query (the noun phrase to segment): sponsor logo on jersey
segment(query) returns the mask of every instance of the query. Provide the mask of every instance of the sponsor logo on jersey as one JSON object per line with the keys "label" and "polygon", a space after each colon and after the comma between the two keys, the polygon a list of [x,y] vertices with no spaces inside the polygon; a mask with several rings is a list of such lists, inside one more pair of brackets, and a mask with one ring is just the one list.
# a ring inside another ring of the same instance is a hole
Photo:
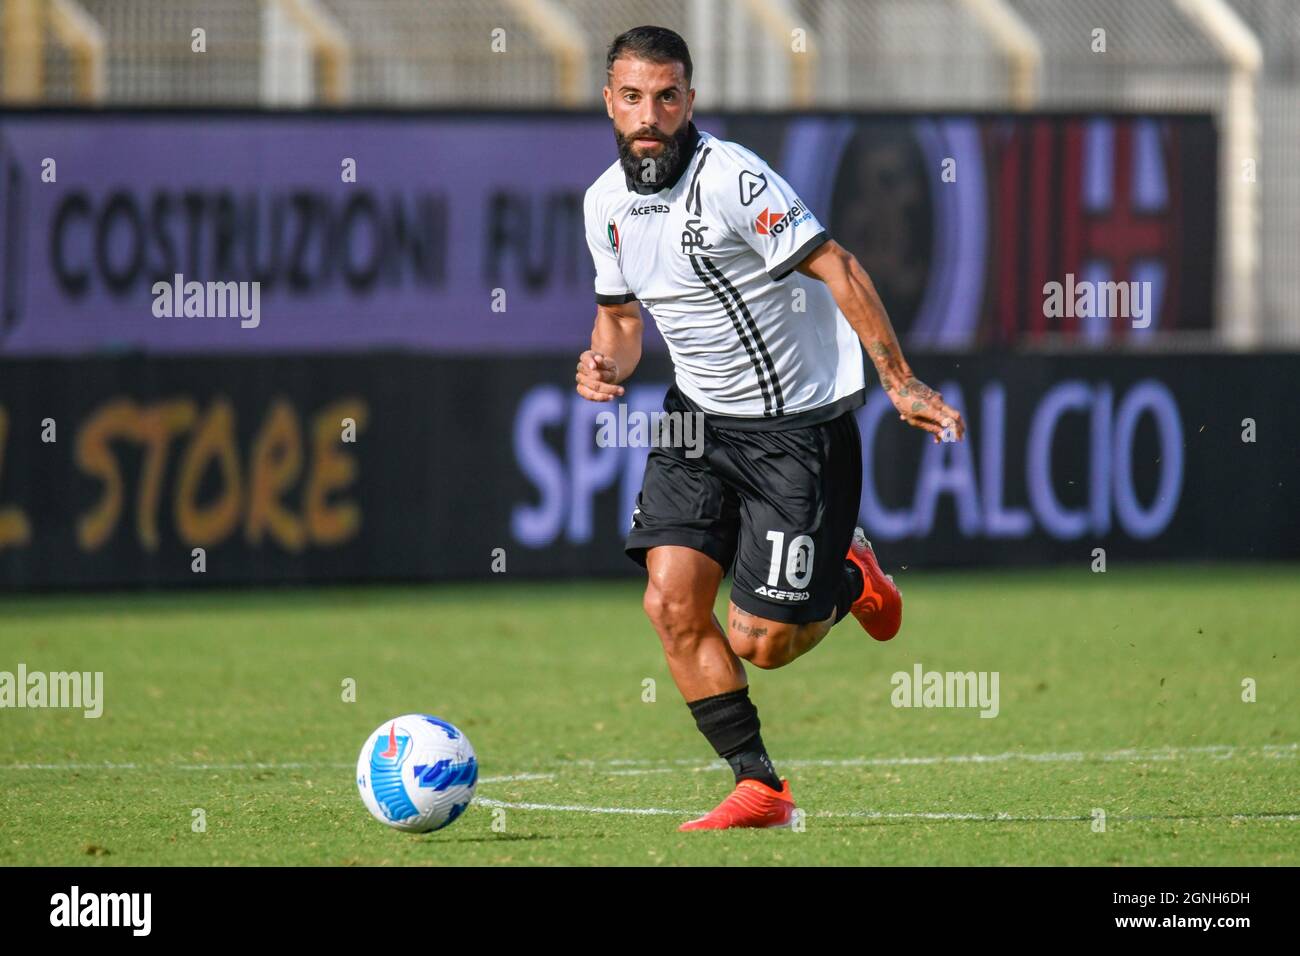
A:
{"label": "sponsor logo on jersey", "polygon": [[612,217],[608,222],[607,227],[607,235],[612,251],[617,254],[619,250],[619,235],[615,221]]}
{"label": "sponsor logo on jersey", "polygon": [[748,170],[744,170],[739,174],[738,181],[740,201],[743,206],[749,206],[757,196],[764,192],[768,185],[765,174],[756,174]]}
{"label": "sponsor logo on jersey", "polygon": [[757,217],[755,221],[757,232],[761,235],[779,235],[788,228],[792,228],[812,218],[811,214],[801,201],[796,201],[789,211],[783,213],[771,211],[765,208]]}
{"label": "sponsor logo on jersey", "polygon": [[755,594],[775,600],[788,601],[804,601],[808,599],[811,594],[807,591],[791,591],[781,590],[764,586],[760,586],[754,590]]}
{"label": "sponsor logo on jersey", "polygon": [[700,219],[689,219],[684,225],[681,242],[682,254],[690,255],[698,251],[712,249],[713,245],[705,241],[703,233],[710,228],[700,224]]}
{"label": "sponsor logo on jersey", "polygon": [[668,213],[670,209],[669,205],[660,203],[661,204],[652,204],[635,207],[631,210],[631,215],[637,216],[660,213]]}

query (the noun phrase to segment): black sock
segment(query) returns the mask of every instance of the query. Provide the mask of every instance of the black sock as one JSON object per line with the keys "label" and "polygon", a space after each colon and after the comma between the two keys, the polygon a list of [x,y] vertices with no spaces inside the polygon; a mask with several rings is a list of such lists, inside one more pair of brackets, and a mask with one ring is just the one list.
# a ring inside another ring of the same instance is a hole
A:
{"label": "black sock", "polygon": [[839,623],[849,612],[852,604],[861,596],[864,587],[864,583],[861,571],[855,563],[845,560],[844,565],[844,573],[837,598],[835,623]]}
{"label": "black sock", "polygon": [[756,708],[749,698],[747,687],[687,703],[695,719],[698,728],[722,758],[727,760],[733,770],[737,783],[743,779],[757,779],[778,792],[782,786],[761,740],[759,719]]}

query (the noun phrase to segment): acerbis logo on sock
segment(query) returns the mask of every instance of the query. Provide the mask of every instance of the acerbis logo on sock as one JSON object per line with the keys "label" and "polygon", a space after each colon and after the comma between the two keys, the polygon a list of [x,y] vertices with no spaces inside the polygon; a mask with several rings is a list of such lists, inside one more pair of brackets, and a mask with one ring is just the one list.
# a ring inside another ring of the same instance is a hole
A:
{"label": "acerbis logo on sock", "polygon": [[993,718],[999,714],[999,692],[1000,672],[950,672],[924,671],[922,663],[917,662],[911,673],[904,671],[895,672],[891,677],[892,692],[891,703],[896,708],[922,707],[927,708],[980,708],[980,718]]}

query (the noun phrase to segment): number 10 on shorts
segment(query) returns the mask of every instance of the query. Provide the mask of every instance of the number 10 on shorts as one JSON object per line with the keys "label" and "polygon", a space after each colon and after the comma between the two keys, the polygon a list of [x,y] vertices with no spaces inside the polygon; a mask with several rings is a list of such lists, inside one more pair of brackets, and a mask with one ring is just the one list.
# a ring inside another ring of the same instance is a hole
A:
{"label": "number 10 on shorts", "polygon": [[801,589],[807,586],[811,579],[813,570],[814,542],[810,536],[801,534],[793,538],[787,554],[785,550],[785,533],[777,531],[768,531],[765,538],[773,544],[767,584],[770,588],[780,585],[779,577],[783,553],[785,554],[785,574],[789,586],[796,589]]}

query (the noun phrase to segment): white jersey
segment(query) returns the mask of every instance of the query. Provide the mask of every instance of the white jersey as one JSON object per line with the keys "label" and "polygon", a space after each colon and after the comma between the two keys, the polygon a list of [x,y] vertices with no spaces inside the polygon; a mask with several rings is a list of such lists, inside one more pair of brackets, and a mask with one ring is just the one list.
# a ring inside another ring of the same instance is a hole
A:
{"label": "white jersey", "polygon": [[585,235],[596,266],[595,291],[598,303],[614,304],[638,300],[654,319],[671,353],[678,390],[721,425],[766,429],[795,427],[827,420],[863,403],[865,382],[862,346],[825,285],[794,270],[811,252],[828,239],[827,232],[788,184],[751,150],[697,130],[691,122],[690,160],[676,178],[657,189],[630,181],[616,160],[586,192],[584,201]]}

